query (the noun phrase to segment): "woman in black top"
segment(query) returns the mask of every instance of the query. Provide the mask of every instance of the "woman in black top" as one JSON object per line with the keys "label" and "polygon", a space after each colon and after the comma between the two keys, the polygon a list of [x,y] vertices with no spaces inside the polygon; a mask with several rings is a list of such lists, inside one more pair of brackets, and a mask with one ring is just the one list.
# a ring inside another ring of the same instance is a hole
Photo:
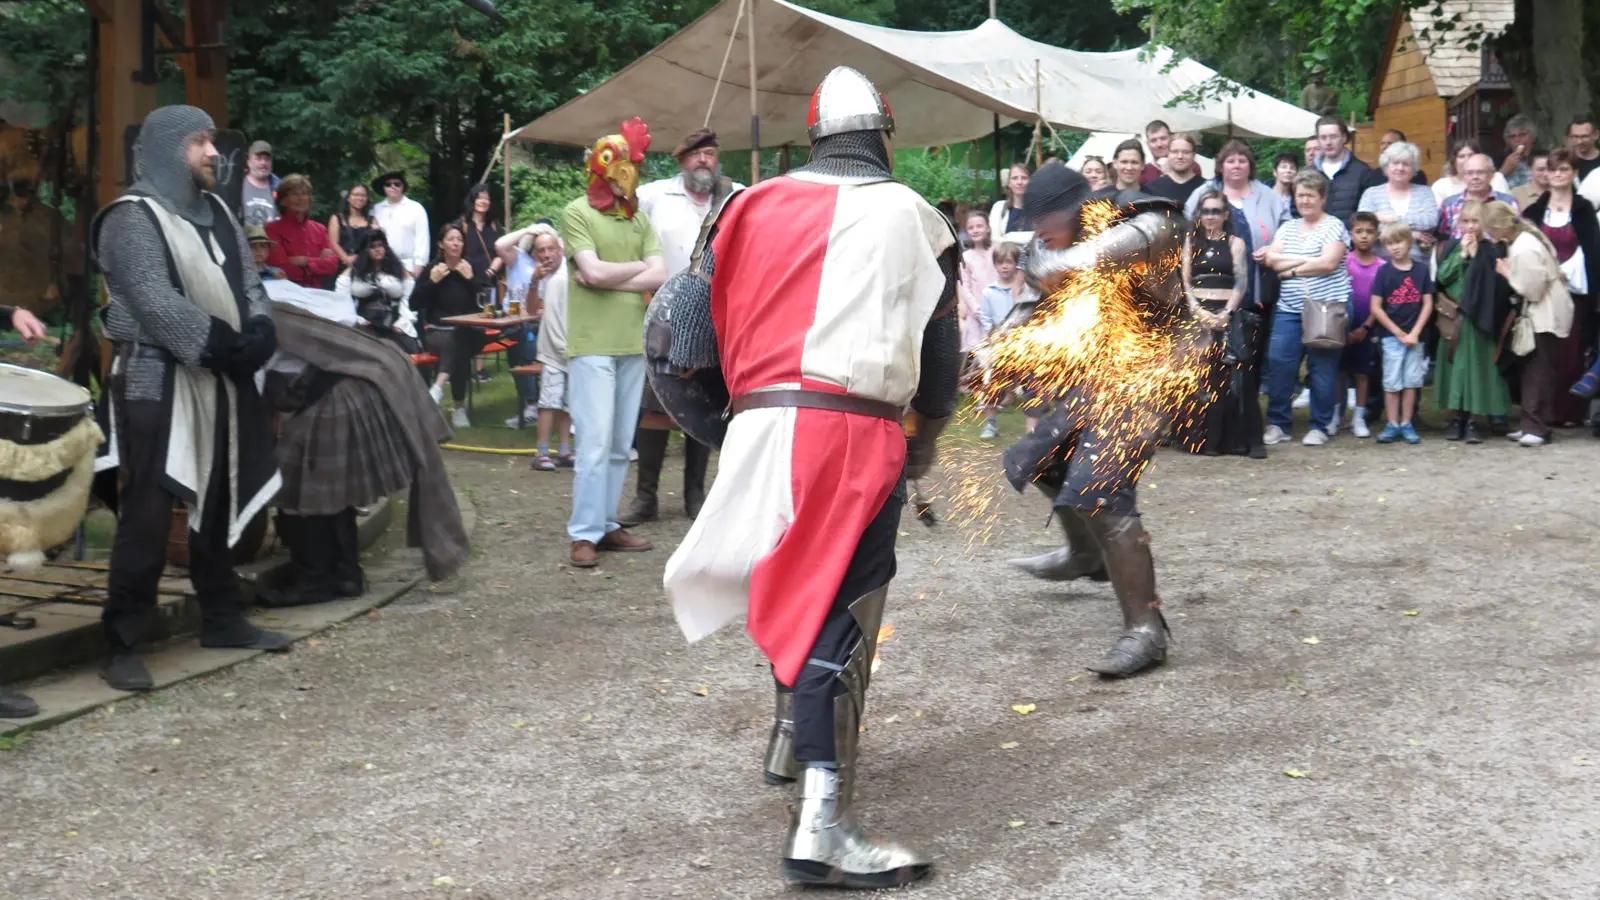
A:
{"label": "woman in black top", "polygon": [[451,223],[441,230],[434,261],[423,274],[412,295],[413,305],[424,328],[423,344],[429,352],[439,357],[438,373],[430,393],[437,403],[442,403],[444,385],[449,384],[456,407],[453,423],[460,428],[469,424],[463,406],[472,359],[483,347],[482,335],[475,329],[450,325],[441,321],[446,317],[471,314],[479,311],[478,288],[475,284],[476,271],[464,255],[465,240],[461,224]]}
{"label": "woman in black top", "polygon": [[504,262],[494,250],[495,242],[504,235],[504,230],[492,214],[493,200],[489,185],[480,183],[471,188],[464,203],[460,222],[464,241],[464,255],[476,274],[474,282],[478,287],[494,287],[501,278]]}
{"label": "woman in black top", "polygon": [[1178,438],[1187,449],[1207,455],[1246,454],[1258,459],[1266,456],[1258,394],[1259,368],[1253,354],[1261,321],[1257,313],[1242,308],[1249,276],[1247,246],[1234,232],[1230,202],[1215,188],[1203,192],[1196,206],[1198,222],[1185,241],[1182,276],[1191,314],[1212,335],[1211,364],[1204,402],[1197,405],[1195,418],[1178,426]]}
{"label": "woman in black top", "polygon": [[364,185],[358,184],[349,188],[344,194],[344,201],[340,212],[331,217],[327,224],[330,246],[339,257],[344,268],[349,268],[357,261],[360,248],[368,233],[377,227],[371,217],[368,188]]}

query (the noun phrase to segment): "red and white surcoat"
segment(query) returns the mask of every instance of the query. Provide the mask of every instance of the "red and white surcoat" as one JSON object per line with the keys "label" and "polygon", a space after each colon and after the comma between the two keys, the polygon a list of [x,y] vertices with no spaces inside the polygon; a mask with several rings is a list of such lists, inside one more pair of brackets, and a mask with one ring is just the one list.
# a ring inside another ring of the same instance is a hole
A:
{"label": "red and white surcoat", "polygon": [[[831,177],[802,172],[770,180],[741,192],[723,211],[713,245],[712,308],[724,378],[733,397],[765,389],[800,389],[851,394],[905,407],[918,387],[922,337],[946,284],[938,258],[956,240],[948,221],[911,189],[893,180]],[[756,408],[740,413],[729,424],[715,481],[700,515],[665,569],[664,583],[680,626],[692,642],[747,612],[747,628],[783,683],[793,685],[834,600],[861,535],[900,480],[905,456],[905,436],[898,421],[810,408]]]}

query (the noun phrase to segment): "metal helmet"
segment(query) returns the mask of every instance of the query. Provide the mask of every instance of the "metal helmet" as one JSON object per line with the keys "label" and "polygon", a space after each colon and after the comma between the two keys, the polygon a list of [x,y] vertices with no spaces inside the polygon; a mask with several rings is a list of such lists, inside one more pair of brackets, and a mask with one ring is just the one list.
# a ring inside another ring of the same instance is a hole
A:
{"label": "metal helmet", "polygon": [[853,131],[878,131],[892,136],[894,129],[893,116],[887,101],[866,76],[851,67],[839,66],[828,73],[813,94],[807,120],[809,138],[813,143],[826,136]]}

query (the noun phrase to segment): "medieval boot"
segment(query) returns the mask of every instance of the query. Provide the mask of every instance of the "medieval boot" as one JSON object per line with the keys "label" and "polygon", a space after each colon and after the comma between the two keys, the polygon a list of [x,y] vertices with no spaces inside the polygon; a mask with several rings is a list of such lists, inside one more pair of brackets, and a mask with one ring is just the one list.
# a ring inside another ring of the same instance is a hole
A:
{"label": "medieval boot", "polygon": [[103,615],[102,622],[103,633],[111,649],[111,655],[99,675],[111,687],[117,690],[134,692],[150,690],[153,686],[153,678],[134,648],[146,633],[152,614],[149,610],[111,612]]}
{"label": "medieval boot", "polygon": [[31,698],[21,693],[0,688],[0,718],[27,718],[38,714],[38,704]]}
{"label": "medieval boot", "polygon": [[710,447],[697,441],[685,434],[684,497],[686,513],[691,520],[697,517],[706,500],[706,489],[705,482],[711,451]]}
{"label": "medieval boot", "polygon": [[366,592],[367,583],[360,562],[361,549],[356,511],[352,506],[334,517],[337,539],[337,555],[334,560],[333,572],[336,592],[340,597],[358,597]]}
{"label": "medieval boot", "polygon": [[[1057,508],[1053,513],[1062,525],[1065,541],[1062,548],[1032,557],[1012,559],[1007,562],[1038,578],[1054,581],[1069,581],[1085,577],[1102,582],[1108,580],[1104,561],[1098,545],[1079,514],[1073,510]],[[1035,481],[1035,486],[1053,503],[1059,494],[1060,487],[1046,481]]]}
{"label": "medieval boot", "polygon": [[1102,513],[1086,517],[1087,525],[1102,548],[1116,596],[1123,613],[1125,631],[1103,659],[1087,668],[1106,677],[1126,677],[1163,662],[1166,656],[1168,628],[1160,609],[1155,587],[1155,576],[1148,536],[1137,516],[1124,516]]}
{"label": "medieval boot", "polygon": [[237,648],[279,652],[287,652],[294,640],[287,635],[259,628],[247,619],[236,585],[230,590],[200,592],[201,620],[199,635],[200,646],[206,648]]}
{"label": "medieval boot", "polygon": [[328,602],[336,598],[333,576],[333,564],[337,549],[334,517],[294,515],[280,512],[277,519],[278,532],[290,549],[291,561],[289,574],[281,587],[259,590],[257,596],[258,604],[268,608],[284,608]]}
{"label": "medieval boot", "polygon": [[802,789],[784,848],[783,868],[788,879],[797,883],[871,889],[900,886],[920,879],[931,873],[932,863],[927,856],[897,844],[868,837],[856,819],[852,801],[860,725],[887,585],[860,598],[849,607],[862,633],[839,676],[841,690],[834,700],[834,768],[825,763],[809,763],[803,772]]}
{"label": "medieval boot", "polygon": [[625,527],[632,527],[644,522],[654,521],[659,517],[658,494],[658,485],[666,454],[669,435],[669,431],[654,429],[641,429],[636,432],[636,442],[638,453],[638,469],[636,495],[631,508],[618,522]]}
{"label": "medieval boot", "polygon": [[794,696],[792,691],[780,688],[775,693],[776,701],[775,712],[763,765],[763,780],[770,785],[783,785],[793,783],[797,776],[797,764],[794,754]]}

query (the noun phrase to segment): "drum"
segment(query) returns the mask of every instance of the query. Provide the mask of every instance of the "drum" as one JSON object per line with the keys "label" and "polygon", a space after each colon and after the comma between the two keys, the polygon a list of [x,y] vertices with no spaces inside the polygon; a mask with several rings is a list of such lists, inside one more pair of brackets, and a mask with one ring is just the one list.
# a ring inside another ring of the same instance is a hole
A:
{"label": "drum", "polygon": [[91,398],[86,389],[46,372],[0,363],[0,563],[11,569],[31,568],[43,563],[45,550],[68,541],[85,514],[92,480],[95,451],[103,439],[101,431],[90,416]]}

